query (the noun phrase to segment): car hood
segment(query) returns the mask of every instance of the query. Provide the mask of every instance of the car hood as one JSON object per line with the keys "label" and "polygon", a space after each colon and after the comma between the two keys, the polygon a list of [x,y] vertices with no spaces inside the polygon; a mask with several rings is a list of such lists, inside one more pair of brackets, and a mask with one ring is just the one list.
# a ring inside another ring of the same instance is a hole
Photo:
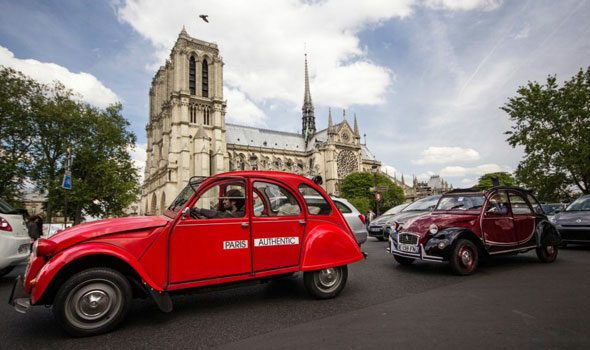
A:
{"label": "car hood", "polygon": [[59,251],[69,246],[91,239],[117,233],[123,233],[129,231],[133,231],[149,229],[165,226],[171,219],[164,216],[137,216],[133,217],[116,218],[94,221],[73,226],[57,233],[47,239],[56,243]]}
{"label": "car hood", "polygon": [[409,232],[416,233],[423,237],[429,233],[429,229],[432,224],[434,224],[438,227],[439,231],[445,228],[452,227],[460,227],[473,228],[477,226],[478,215],[476,213],[472,214],[464,213],[460,214],[438,213],[434,212],[427,215],[415,217],[407,221],[405,225],[402,228],[401,232]]}
{"label": "car hood", "polygon": [[555,222],[560,225],[582,226],[586,226],[590,225],[590,211],[566,211],[556,214],[554,217]]}

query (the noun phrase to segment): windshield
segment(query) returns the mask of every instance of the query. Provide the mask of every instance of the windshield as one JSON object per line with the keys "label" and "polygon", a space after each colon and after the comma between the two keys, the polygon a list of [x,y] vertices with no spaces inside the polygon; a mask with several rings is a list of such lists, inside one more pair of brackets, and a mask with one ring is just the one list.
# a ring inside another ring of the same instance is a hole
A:
{"label": "windshield", "polygon": [[565,211],[590,211],[590,196],[584,196],[577,199],[568,206]]}
{"label": "windshield", "polygon": [[18,212],[6,202],[4,200],[0,199],[0,213],[5,214],[15,214]]}
{"label": "windshield", "polygon": [[179,210],[190,198],[197,189],[200,184],[207,178],[204,177],[195,177],[190,179],[189,182],[172,203],[168,208],[168,210],[175,211]]}
{"label": "windshield", "polygon": [[479,210],[483,206],[485,199],[483,195],[472,195],[468,196],[462,195],[456,195],[452,196],[442,197],[435,210],[439,211],[458,211],[475,210]]}
{"label": "windshield", "polygon": [[403,212],[410,211],[430,211],[435,207],[437,203],[440,198],[440,196],[431,196],[416,201],[407,206],[403,211],[402,209]]}
{"label": "windshield", "polygon": [[400,212],[409,205],[406,203],[395,206],[382,214],[383,216],[392,215],[396,214]]}

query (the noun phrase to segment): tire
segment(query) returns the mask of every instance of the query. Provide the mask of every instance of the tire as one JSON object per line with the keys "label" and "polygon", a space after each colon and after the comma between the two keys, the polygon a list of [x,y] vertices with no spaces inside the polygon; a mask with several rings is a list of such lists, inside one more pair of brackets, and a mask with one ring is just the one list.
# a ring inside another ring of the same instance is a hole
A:
{"label": "tire", "polygon": [[10,273],[15,267],[16,266],[8,266],[0,270],[0,277],[2,277]]}
{"label": "tire", "polygon": [[557,257],[558,253],[558,246],[556,245],[545,245],[547,246],[543,246],[536,248],[536,252],[537,256],[542,263],[550,263],[555,261]]}
{"label": "tire", "polygon": [[335,297],[341,292],[345,285],[347,280],[347,266],[339,266],[341,267],[336,267],[313,271],[305,272],[303,277],[306,290],[309,294],[318,299],[329,299]]}
{"label": "tire", "polygon": [[69,334],[76,337],[90,336],[105,333],[115,328],[125,318],[130,306],[132,294],[132,290],[128,280],[120,272],[107,268],[92,268],[80,272],[69,278],[59,289],[54,300],[53,313],[60,326]]}
{"label": "tire", "polygon": [[476,269],[478,265],[479,258],[478,249],[472,241],[465,239],[459,239],[454,245],[450,259],[450,265],[454,273],[458,275],[469,275],[473,273]]}
{"label": "tire", "polygon": [[406,266],[408,266],[412,264],[415,260],[416,259],[411,258],[403,257],[395,255],[394,256],[395,261],[401,265]]}

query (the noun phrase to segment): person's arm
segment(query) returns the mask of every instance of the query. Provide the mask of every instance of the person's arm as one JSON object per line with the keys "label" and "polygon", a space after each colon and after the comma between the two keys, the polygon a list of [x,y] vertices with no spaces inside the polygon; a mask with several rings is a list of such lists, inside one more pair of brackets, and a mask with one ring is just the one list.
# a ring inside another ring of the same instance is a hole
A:
{"label": "person's arm", "polygon": [[210,209],[195,208],[191,209],[191,217],[195,218],[204,217],[209,219],[210,218],[215,218],[220,217],[220,213],[216,210]]}

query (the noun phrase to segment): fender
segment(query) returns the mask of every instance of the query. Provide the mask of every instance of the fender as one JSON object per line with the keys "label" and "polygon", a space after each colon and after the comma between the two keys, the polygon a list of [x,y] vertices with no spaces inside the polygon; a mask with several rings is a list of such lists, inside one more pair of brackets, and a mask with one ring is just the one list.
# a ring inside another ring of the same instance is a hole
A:
{"label": "fender", "polygon": [[138,260],[128,252],[116,246],[104,243],[87,243],[75,246],[58,253],[45,264],[37,275],[35,284],[31,293],[31,304],[34,305],[39,301],[55,276],[67,265],[81,258],[94,255],[107,255],[118,259],[130,266],[140,277],[143,281],[153,289],[157,291],[163,291],[162,287],[155,284]]}
{"label": "fender", "polygon": [[536,224],[537,247],[552,245],[557,245],[561,244],[561,237],[558,230],[548,221],[542,220]]}
{"label": "fender", "polygon": [[363,256],[357,243],[350,234],[334,224],[328,223],[319,223],[306,235],[303,247],[303,255],[301,267],[301,271],[308,271],[346,265],[363,259]]}
{"label": "fender", "polygon": [[[453,244],[460,238],[470,238],[482,252],[486,252],[481,240],[471,230],[461,227],[452,227],[443,229],[438,232],[429,240],[427,242],[424,248],[427,254],[446,257],[450,255]],[[438,244],[441,242],[445,242],[446,244],[444,249],[439,249]]]}

